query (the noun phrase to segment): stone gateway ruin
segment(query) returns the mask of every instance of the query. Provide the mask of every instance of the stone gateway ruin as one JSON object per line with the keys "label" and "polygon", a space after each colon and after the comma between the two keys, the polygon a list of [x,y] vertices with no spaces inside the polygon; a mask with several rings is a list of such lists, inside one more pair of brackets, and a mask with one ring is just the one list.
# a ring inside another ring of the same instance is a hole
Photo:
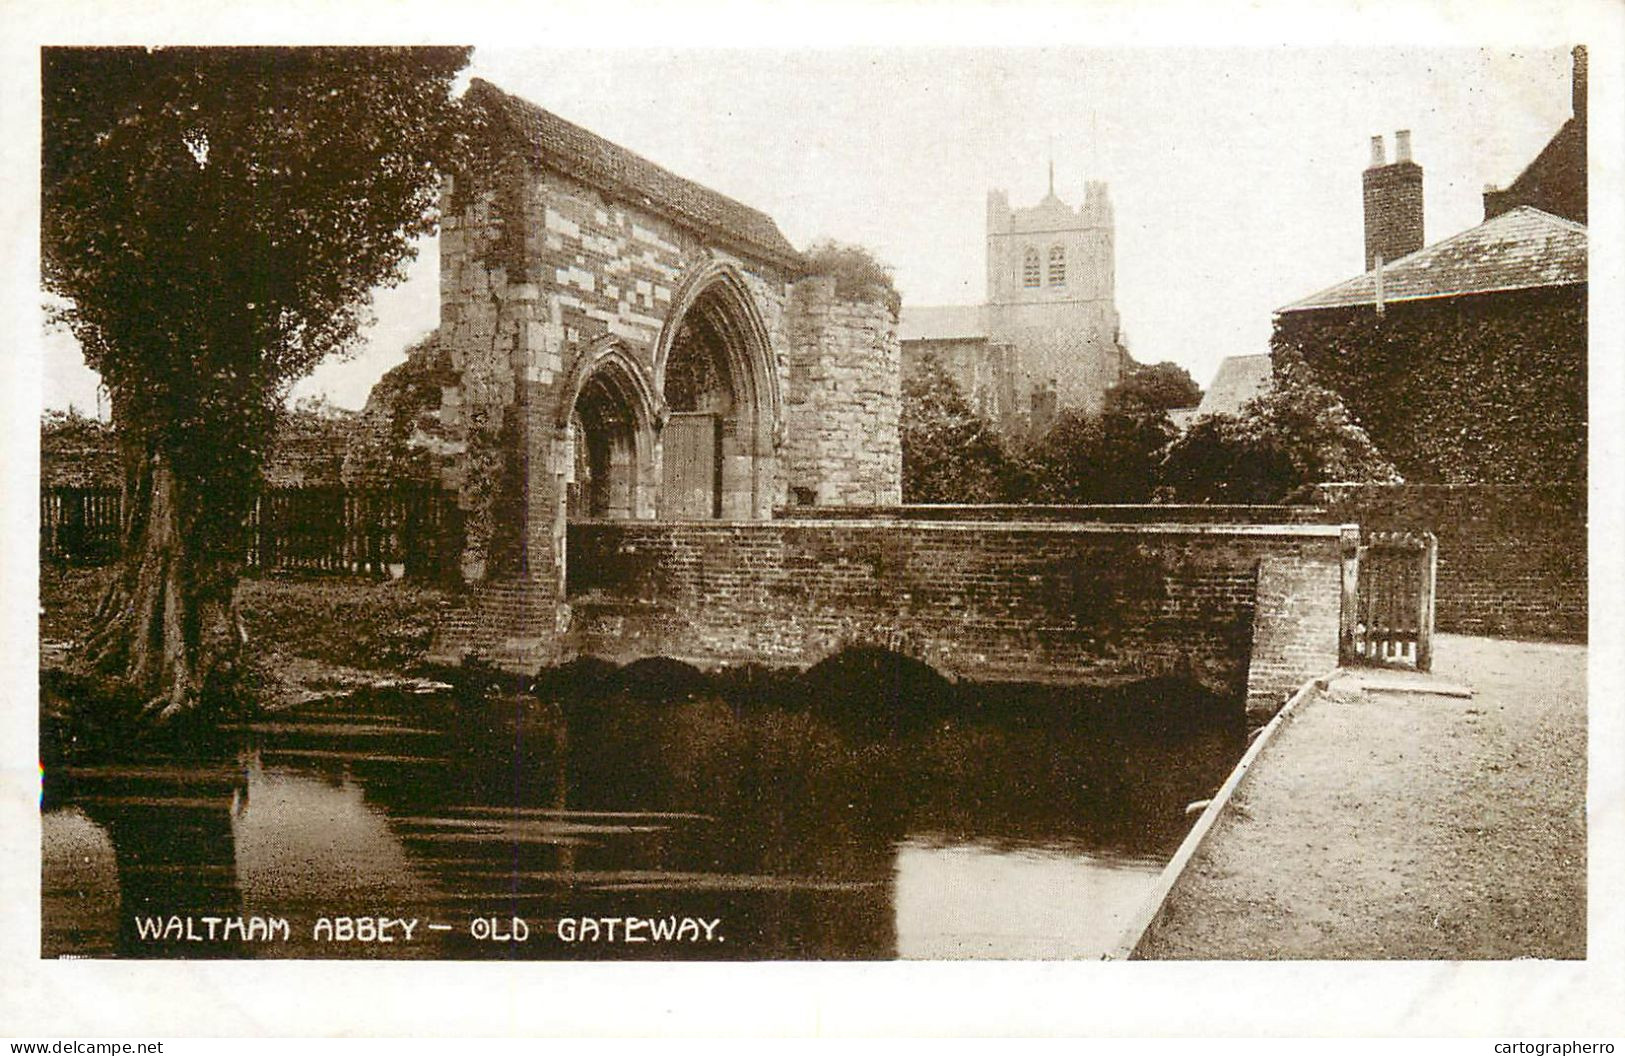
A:
{"label": "stone gateway ruin", "polygon": [[448,189],[441,238],[441,324],[436,343],[448,369],[439,415],[460,454],[445,471],[469,519],[463,578],[487,586],[469,622],[448,629],[441,651],[499,652],[510,662],[549,659],[566,573],[566,524],[578,520],[765,520],[786,503],[888,505],[900,501],[899,370],[894,318],[883,305],[837,300],[832,278],[806,275],[804,262],[770,218],[477,79],[465,97],[486,138],[490,164]]}
{"label": "stone gateway ruin", "polygon": [[454,178],[442,201],[440,328],[428,347],[427,402],[437,418],[440,482],[456,491],[468,534],[460,566],[471,600],[440,626],[433,653],[447,663],[476,657],[519,672],[587,653],[622,660],[663,654],[711,668],[752,661],[808,665],[854,644],[879,644],[917,656],[951,676],[1085,682],[1178,674],[1236,698],[1272,700],[1336,664],[1347,533],[1330,524],[1215,523],[1224,511],[1170,512],[1147,524],[1082,511],[1042,523],[1019,511],[927,515],[901,506],[900,359],[896,320],[888,306],[838,297],[834,278],[812,274],[769,216],[684,178],[479,79],[465,95],[481,159]]}

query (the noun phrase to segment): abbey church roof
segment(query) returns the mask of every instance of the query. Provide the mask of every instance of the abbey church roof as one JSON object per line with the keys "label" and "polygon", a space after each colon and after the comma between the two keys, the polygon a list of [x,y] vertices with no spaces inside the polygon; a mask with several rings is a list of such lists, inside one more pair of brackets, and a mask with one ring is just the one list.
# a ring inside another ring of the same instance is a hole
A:
{"label": "abbey church roof", "polygon": [[900,314],[898,335],[900,341],[923,340],[985,340],[988,336],[985,306],[980,305],[962,306],[913,306],[905,304]]}
{"label": "abbey church roof", "polygon": [[505,92],[483,79],[475,78],[465,96],[465,102],[483,107],[501,121],[507,131],[528,149],[531,162],[562,172],[609,194],[653,210],[682,225],[730,243],[774,263],[798,269],[803,258],[784,237],[772,217],[702,185],[679,176],[630,151],[525,100]]}

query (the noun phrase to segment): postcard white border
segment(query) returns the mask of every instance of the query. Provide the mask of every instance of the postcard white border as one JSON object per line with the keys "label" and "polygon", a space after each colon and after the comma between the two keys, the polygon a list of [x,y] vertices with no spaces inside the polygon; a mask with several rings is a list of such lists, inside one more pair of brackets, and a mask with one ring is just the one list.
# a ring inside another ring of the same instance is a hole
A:
{"label": "postcard white border", "polygon": [[[1148,2],[1038,3],[517,3],[323,2],[59,3],[48,11],[35,0],[4,0],[4,196],[0,198],[0,228],[6,233],[4,386],[3,638],[0,779],[0,1037],[389,1035],[394,1036],[620,1035],[791,1036],[848,1034],[1177,1036],[1618,1035],[1625,1024],[1625,930],[1618,904],[1625,823],[1622,629],[1620,531],[1622,277],[1625,8],[1613,3],[1334,3]],[[1590,954],[1584,963],[1082,963],[637,965],[292,962],[150,963],[40,960],[36,716],[38,344],[38,50],[43,43],[464,43],[512,46],[521,41],[544,47],[1062,45],[1087,47],[1257,45],[1565,46],[1582,41],[1590,47],[1592,289],[1592,341]]]}

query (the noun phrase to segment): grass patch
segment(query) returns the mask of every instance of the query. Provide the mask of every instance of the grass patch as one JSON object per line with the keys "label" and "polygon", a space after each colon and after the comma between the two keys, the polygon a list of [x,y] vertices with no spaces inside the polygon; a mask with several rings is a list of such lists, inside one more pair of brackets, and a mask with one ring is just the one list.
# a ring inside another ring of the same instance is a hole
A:
{"label": "grass patch", "polygon": [[375,581],[362,579],[271,576],[242,580],[236,598],[251,639],[284,654],[341,665],[402,671],[416,666],[427,651],[441,614],[456,601],[454,593],[401,580]]}
{"label": "grass patch", "polygon": [[[250,637],[251,654],[299,657],[331,664],[382,670],[408,670],[420,664],[442,613],[458,601],[455,592],[398,580],[274,574],[244,578],[238,587],[237,602]],[[41,566],[41,640],[77,642],[93,630],[95,607],[116,569]]]}

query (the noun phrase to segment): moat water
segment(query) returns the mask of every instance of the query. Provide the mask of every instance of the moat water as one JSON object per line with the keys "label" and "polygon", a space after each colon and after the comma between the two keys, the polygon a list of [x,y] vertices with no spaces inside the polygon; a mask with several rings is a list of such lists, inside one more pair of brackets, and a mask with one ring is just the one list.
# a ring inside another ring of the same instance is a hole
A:
{"label": "moat water", "polygon": [[450,692],[354,694],[239,724],[209,750],[182,754],[148,749],[50,761],[44,774],[42,952],[49,957],[337,957],[491,959],[711,959],[1094,958],[1111,946],[1189,827],[1188,803],[1212,795],[1244,748],[1242,716],[1192,690],[1163,684],[1109,692],[954,690],[957,703],[910,724],[853,720],[852,706],[897,706],[895,687],[847,692],[834,710],[827,687],[805,686],[769,704],[743,702],[667,679],[654,693],[605,686],[548,700],[522,693],[474,701]]}

